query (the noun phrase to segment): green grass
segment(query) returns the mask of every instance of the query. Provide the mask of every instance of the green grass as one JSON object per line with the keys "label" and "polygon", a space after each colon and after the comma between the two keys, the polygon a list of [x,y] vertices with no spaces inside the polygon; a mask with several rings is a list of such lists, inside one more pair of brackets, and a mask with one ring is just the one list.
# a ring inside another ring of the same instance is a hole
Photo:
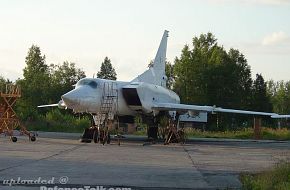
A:
{"label": "green grass", "polygon": [[38,121],[28,122],[24,125],[26,126],[28,130],[33,131],[39,131],[54,132],[58,132],[77,133],[82,133],[84,129],[90,126],[89,123],[91,123],[84,120],[80,120],[79,122],[71,123],[72,124],[66,123],[52,122]]}
{"label": "green grass", "polygon": [[[190,137],[201,138],[218,138],[239,139],[253,139],[255,138],[254,134],[254,130],[251,128],[246,128],[234,131],[203,131],[199,129],[189,128],[185,128],[186,139],[187,138],[192,138]],[[261,133],[260,139],[269,140],[290,140],[290,130],[289,130],[285,128],[278,129],[264,128],[263,126]],[[146,129],[142,129],[144,130],[137,131],[133,134],[136,135],[147,135]]]}
{"label": "green grass", "polygon": [[147,130],[139,130],[137,131],[136,131],[132,134],[142,136],[147,136]]}
{"label": "green grass", "polygon": [[90,120],[88,116],[77,117],[73,115],[69,114],[65,114],[61,112],[58,110],[53,110],[44,115],[44,116],[40,115],[37,120],[33,121],[25,122],[25,126],[31,131],[38,131],[59,132],[69,132],[73,133],[74,132],[79,133],[83,132],[84,129],[90,126]]}
{"label": "green grass", "polygon": [[[235,131],[226,131],[222,132],[214,131],[202,131],[198,129],[186,128],[185,131],[187,138],[192,137],[214,138],[223,138],[242,139],[254,139],[254,130],[251,128],[246,128],[241,130]],[[276,129],[266,128],[262,128],[261,133],[261,139],[274,140],[290,140],[290,130],[286,129],[287,128]]]}
{"label": "green grass", "polygon": [[272,170],[263,172],[256,174],[241,174],[240,177],[243,187],[242,189],[247,190],[289,190],[290,188],[290,164],[289,162],[285,162],[283,163],[277,164]]}
{"label": "green grass", "polygon": [[[197,129],[189,128],[185,128],[186,139],[187,138],[192,138],[190,137],[197,138],[218,138],[239,139],[253,139],[255,138],[254,134],[254,130],[251,128],[247,128],[239,130],[233,131],[204,131]],[[266,140],[290,140],[290,130],[286,128],[276,129],[266,128],[262,128],[261,133],[261,139]],[[135,131],[134,135],[143,135],[141,136],[147,135],[146,129]]]}

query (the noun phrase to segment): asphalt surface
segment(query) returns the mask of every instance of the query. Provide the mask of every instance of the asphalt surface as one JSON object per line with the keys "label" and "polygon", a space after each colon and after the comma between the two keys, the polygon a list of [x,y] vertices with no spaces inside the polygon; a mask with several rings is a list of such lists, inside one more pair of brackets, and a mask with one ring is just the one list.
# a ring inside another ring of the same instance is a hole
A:
{"label": "asphalt surface", "polygon": [[[279,162],[290,159],[290,142],[266,141],[225,140],[221,139],[192,139],[185,145],[176,144],[166,145],[159,143],[151,145],[145,145],[141,142],[141,138],[132,137],[133,141],[123,140],[120,147],[113,141],[111,145],[87,144],[78,142],[79,134],[51,133],[39,133],[36,142],[31,142],[25,137],[20,136],[16,143],[11,142],[8,137],[0,136],[0,190],[20,189],[27,190],[41,189],[40,186],[66,188],[94,188],[98,190],[111,188],[118,189],[126,188],[139,189],[241,189],[239,174],[243,172],[257,172],[269,169]],[[34,180],[33,184],[24,180]],[[40,184],[49,182],[52,184]]]}

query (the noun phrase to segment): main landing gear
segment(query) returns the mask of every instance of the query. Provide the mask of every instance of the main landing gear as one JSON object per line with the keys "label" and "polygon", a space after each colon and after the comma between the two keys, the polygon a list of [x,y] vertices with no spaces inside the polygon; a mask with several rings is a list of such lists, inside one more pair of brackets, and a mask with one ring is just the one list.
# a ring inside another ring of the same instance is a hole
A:
{"label": "main landing gear", "polygon": [[93,141],[95,143],[100,143],[104,145],[105,144],[110,144],[111,140],[110,134],[109,130],[105,128],[100,128],[95,126],[91,126],[93,127],[87,128],[85,129],[82,136],[80,140],[80,142],[87,143],[91,143]]}
{"label": "main landing gear", "polygon": [[[177,120],[173,120],[170,116],[164,115],[160,115],[162,116],[157,117],[152,120],[147,120],[146,124],[149,126],[147,131],[148,141],[153,144],[160,139],[164,140],[164,144],[167,145],[171,143],[180,143],[184,144],[185,142],[185,134],[183,128],[179,128],[179,121]],[[151,122],[147,122],[149,121],[151,121]]]}

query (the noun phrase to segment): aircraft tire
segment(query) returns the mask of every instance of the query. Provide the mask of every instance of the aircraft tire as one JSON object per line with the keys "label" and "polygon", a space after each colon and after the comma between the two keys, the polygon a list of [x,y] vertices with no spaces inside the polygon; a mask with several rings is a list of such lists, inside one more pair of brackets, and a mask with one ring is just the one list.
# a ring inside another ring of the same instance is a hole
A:
{"label": "aircraft tire", "polygon": [[107,142],[107,144],[110,144],[111,141],[110,134],[108,131]]}
{"label": "aircraft tire", "polygon": [[13,136],[11,138],[12,142],[17,142],[17,137]]}
{"label": "aircraft tire", "polygon": [[32,142],[36,141],[36,137],[35,136],[31,136],[30,139]]}
{"label": "aircraft tire", "polygon": [[98,131],[99,130],[95,129],[93,135],[93,139],[94,143],[98,143],[99,142]]}

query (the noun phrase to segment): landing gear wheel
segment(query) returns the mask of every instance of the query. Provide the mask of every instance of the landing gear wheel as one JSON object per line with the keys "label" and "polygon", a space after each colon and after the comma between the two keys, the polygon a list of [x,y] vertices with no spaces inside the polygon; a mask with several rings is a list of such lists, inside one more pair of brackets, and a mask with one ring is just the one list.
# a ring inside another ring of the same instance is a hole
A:
{"label": "landing gear wheel", "polygon": [[100,132],[100,140],[99,138],[100,143],[104,145],[106,141],[105,134],[105,133],[102,129]]}
{"label": "landing gear wheel", "polygon": [[104,130],[103,132],[103,136],[102,143],[104,146],[106,142],[107,142],[108,138],[107,134]]}
{"label": "landing gear wheel", "polygon": [[94,143],[98,143],[99,141],[98,133],[98,129],[95,129],[93,135],[93,139]]}
{"label": "landing gear wheel", "polygon": [[14,137],[11,137],[12,142],[17,142],[17,137],[13,136]]}
{"label": "landing gear wheel", "polygon": [[30,139],[32,142],[36,141],[36,137],[35,136],[31,136]]}
{"label": "landing gear wheel", "polygon": [[103,138],[101,142],[103,145],[106,143],[106,138]]}
{"label": "landing gear wheel", "polygon": [[107,134],[107,144],[110,144],[111,140],[109,131]]}
{"label": "landing gear wheel", "polygon": [[85,143],[91,143],[91,142],[93,138],[93,132],[91,128],[85,128],[80,140],[80,142]]}

